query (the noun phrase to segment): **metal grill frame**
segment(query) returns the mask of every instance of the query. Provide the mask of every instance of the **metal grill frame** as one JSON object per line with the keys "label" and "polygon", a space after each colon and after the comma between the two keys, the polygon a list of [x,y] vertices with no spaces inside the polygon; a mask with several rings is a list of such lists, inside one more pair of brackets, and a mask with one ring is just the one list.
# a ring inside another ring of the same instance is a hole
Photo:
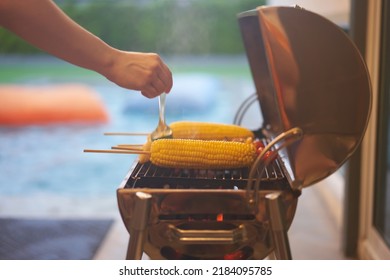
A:
{"label": "metal grill frame", "polygon": [[[175,169],[158,167],[149,162],[141,164],[136,161],[131,170],[126,182],[123,187],[126,188],[154,188],[187,189],[244,189],[247,185],[249,173],[249,168],[233,169],[229,170],[193,169]],[[278,161],[274,161],[266,168],[263,174],[262,189],[279,190],[281,185],[288,185],[286,176],[281,165]]]}
{"label": "metal grill frame", "polygon": [[[295,214],[298,198],[302,192],[291,188],[288,179],[283,170],[283,165],[276,160],[262,174],[261,189],[256,191],[250,191],[259,203],[253,204],[248,204],[248,192],[246,188],[249,171],[245,169],[235,170],[182,170],[157,167],[149,163],[141,164],[136,160],[117,192],[118,204],[123,221],[131,237],[129,243],[127,259],[140,259],[143,252],[153,259],[164,259],[169,252],[182,252],[185,259],[206,259],[221,258],[222,253],[236,252],[241,250],[246,253],[248,258],[263,259],[275,249],[272,240],[273,231],[269,222],[271,213],[266,208],[268,204],[267,196],[277,196],[278,209],[283,212],[278,215],[280,221],[282,216],[283,233],[287,231]],[[216,222],[217,213],[221,213],[226,218],[221,222]],[[279,250],[290,259],[289,247]],[[197,178],[199,172],[203,174],[212,174],[211,178]],[[148,202],[138,198],[138,194],[150,196]],[[197,229],[182,230],[183,224]],[[231,178],[231,172],[239,174],[235,178]],[[225,226],[233,230],[224,230]],[[142,220],[139,226],[138,220]],[[192,172],[192,176],[187,175]],[[213,230],[208,229],[213,226]]]}

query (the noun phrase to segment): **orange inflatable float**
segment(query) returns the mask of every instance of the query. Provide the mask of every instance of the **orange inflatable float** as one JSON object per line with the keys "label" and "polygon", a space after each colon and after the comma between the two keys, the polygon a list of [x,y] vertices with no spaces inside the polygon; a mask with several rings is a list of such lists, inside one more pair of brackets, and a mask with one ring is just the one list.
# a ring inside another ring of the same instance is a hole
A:
{"label": "orange inflatable float", "polygon": [[0,85],[0,125],[39,125],[57,123],[73,123],[77,122],[84,123],[103,123],[108,121],[108,115],[104,106],[97,93],[87,86],[78,84],[67,84],[65,85],[35,86],[5,85]]}

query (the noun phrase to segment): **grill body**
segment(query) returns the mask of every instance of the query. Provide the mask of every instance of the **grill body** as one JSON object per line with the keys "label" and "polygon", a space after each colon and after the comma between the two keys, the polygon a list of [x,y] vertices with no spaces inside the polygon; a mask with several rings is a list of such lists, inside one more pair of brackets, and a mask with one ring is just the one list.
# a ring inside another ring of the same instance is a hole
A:
{"label": "grill body", "polygon": [[117,193],[119,209],[128,231],[132,232],[132,221],[138,213],[134,211],[138,192],[143,192],[151,195],[151,207],[145,232],[144,252],[150,257],[156,259],[261,259],[269,255],[273,248],[269,222],[269,214],[266,208],[266,195],[277,192],[281,194],[283,216],[287,227],[291,224],[295,211],[300,192],[292,190],[277,160],[266,169],[261,182],[261,190],[256,193],[256,203],[248,203],[248,192],[245,188],[248,178],[248,170],[180,170],[161,168],[148,164],[135,163]]}

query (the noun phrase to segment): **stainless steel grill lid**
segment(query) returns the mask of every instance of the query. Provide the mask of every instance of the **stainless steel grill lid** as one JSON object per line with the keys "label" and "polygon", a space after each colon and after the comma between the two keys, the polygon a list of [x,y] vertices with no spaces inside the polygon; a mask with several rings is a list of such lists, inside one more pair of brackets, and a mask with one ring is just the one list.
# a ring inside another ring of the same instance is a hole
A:
{"label": "stainless steel grill lid", "polygon": [[239,14],[238,20],[264,120],[263,126],[271,138],[294,127],[302,128],[304,134],[302,139],[284,150],[290,176],[304,187],[319,181],[336,171],[353,153],[361,141],[367,126],[371,105],[371,90],[369,76],[364,62],[356,47],[348,37],[337,25],[314,13],[297,7],[259,7],[259,8]]}

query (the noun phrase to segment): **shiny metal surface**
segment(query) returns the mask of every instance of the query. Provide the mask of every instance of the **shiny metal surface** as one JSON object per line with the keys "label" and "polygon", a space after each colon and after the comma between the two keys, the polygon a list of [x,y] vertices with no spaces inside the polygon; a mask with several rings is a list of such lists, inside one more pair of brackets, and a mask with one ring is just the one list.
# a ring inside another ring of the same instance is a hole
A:
{"label": "shiny metal surface", "polygon": [[150,136],[152,141],[162,138],[172,138],[172,133],[173,135],[172,129],[166,124],[165,117],[165,109],[166,97],[166,93],[162,93],[158,98],[159,98],[159,120],[158,125],[154,131],[152,132]]}
{"label": "shiny metal surface", "polygon": [[281,202],[281,193],[272,193],[267,195],[266,196],[266,200],[268,211],[270,214],[270,218],[269,220],[272,231],[273,239],[273,243],[275,248],[274,252],[277,259],[282,260],[291,260],[292,256],[287,233],[288,229],[285,222],[285,217],[282,213],[283,205]]}
{"label": "shiny metal surface", "polygon": [[363,138],[368,122],[371,106],[371,90],[369,76],[363,60],[357,49],[345,33],[337,26],[323,17],[301,8],[285,7],[260,7],[254,10],[239,14],[239,22],[243,39],[264,119],[264,129],[271,139],[294,127],[300,128],[304,134],[301,140],[286,148],[284,156],[290,170],[290,176],[303,187],[316,183],[334,172],[351,156]]}
{"label": "shiny metal surface", "polygon": [[[227,170],[188,170],[160,168],[148,163],[141,164],[136,161],[117,192],[118,204],[122,218],[130,235],[129,249],[126,259],[134,259],[134,252],[139,252],[142,244],[142,250],[153,259],[263,259],[274,250],[273,236],[269,223],[272,214],[266,207],[266,195],[274,193],[280,194],[281,212],[285,220],[286,230],[291,225],[300,192],[292,189],[278,161],[273,161],[261,170],[254,169],[251,176],[249,169]],[[144,245],[134,238],[142,240],[138,235],[134,236],[134,221],[146,218],[145,212],[148,217],[147,224],[144,231],[145,222],[142,222],[142,233],[146,234]],[[150,197],[150,213],[141,209],[137,204],[139,193],[146,194]],[[262,180],[261,188],[246,188],[248,182]],[[248,204],[248,198],[256,202]]]}
{"label": "shiny metal surface", "polygon": [[151,204],[152,195],[140,192],[136,192],[134,197],[135,198],[134,209],[137,214],[130,222],[130,231],[129,231],[131,238],[129,242],[127,254],[126,258],[131,259],[138,260],[142,258],[144,244],[146,236],[146,231],[149,219]]}
{"label": "shiny metal surface", "polygon": [[[232,257],[244,259],[262,259],[268,256],[274,249],[269,221],[270,214],[266,207],[266,196],[276,191],[274,190],[261,190],[257,192],[259,202],[256,209],[247,204],[247,190],[184,189],[119,188],[117,192],[118,204],[123,221],[130,234],[132,230],[132,220],[141,214],[136,211],[137,193],[142,192],[151,196],[151,208],[146,230],[147,237],[144,246],[144,251],[151,259],[222,259]],[[280,201],[286,229],[291,225],[296,210],[299,193],[290,189],[280,192]]]}

